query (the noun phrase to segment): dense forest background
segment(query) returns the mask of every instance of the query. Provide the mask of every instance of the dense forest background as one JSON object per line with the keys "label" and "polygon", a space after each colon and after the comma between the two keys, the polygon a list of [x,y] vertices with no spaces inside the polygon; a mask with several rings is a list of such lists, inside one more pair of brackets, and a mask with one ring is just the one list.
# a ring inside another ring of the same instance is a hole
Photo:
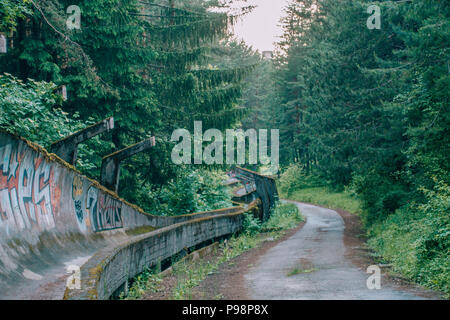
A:
{"label": "dense forest background", "polygon": [[[321,186],[336,190],[350,190],[362,203],[362,215],[369,237],[369,244],[381,258],[392,263],[395,270],[407,277],[435,289],[450,293],[450,133],[449,89],[450,85],[450,4],[445,0],[383,1],[348,0],[291,0],[282,22],[284,33],[272,60],[266,60],[243,43],[233,40],[229,30],[237,18],[250,10],[245,1],[157,0],[57,0],[2,0],[0,7],[0,32],[8,37],[8,52],[0,57],[0,95],[0,127],[17,133],[45,146],[68,134],[109,116],[115,117],[119,129],[81,145],[78,169],[97,178],[102,156],[153,135],[157,137],[157,148],[126,161],[121,178],[120,195],[151,212],[162,214],[176,214],[220,207],[229,201],[221,183],[222,175],[210,168],[173,166],[170,162],[170,135],[175,128],[187,128],[191,133],[194,120],[203,121],[204,128],[280,129],[281,189],[287,194],[299,188]],[[67,30],[66,24],[68,5],[78,5],[83,13],[81,29]],[[367,8],[374,4],[381,8],[381,29],[369,29]],[[59,92],[62,85],[67,86],[68,100],[63,101]]]}
{"label": "dense forest background", "polygon": [[[429,0],[402,1],[308,0],[294,0],[288,7],[283,21],[284,35],[278,46],[274,61],[260,66],[253,76],[255,81],[248,105],[257,116],[248,117],[244,124],[249,127],[272,127],[280,129],[280,162],[285,171],[281,180],[281,189],[287,195],[300,188],[323,186],[339,191],[346,190],[356,195],[362,204],[363,218],[369,237],[369,244],[383,260],[393,264],[394,270],[421,283],[450,292],[450,110],[449,105],[450,83],[450,5],[449,1]],[[379,5],[381,13],[381,29],[369,29],[366,24],[369,17],[366,9],[372,4]]]}

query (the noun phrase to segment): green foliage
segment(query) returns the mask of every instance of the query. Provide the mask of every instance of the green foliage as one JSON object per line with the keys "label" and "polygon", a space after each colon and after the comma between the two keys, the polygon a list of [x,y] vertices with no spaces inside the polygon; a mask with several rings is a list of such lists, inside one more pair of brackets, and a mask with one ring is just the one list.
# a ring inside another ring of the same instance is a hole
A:
{"label": "green foliage", "polygon": [[295,204],[279,204],[273,208],[271,214],[270,218],[267,222],[263,224],[262,229],[264,232],[269,230],[274,231],[286,230],[294,228],[300,223],[298,222],[304,221],[304,217],[303,217]]}
{"label": "green foliage", "polygon": [[277,183],[278,188],[280,192],[284,197],[289,198],[293,192],[302,189],[314,187],[319,187],[327,184],[322,179],[315,175],[307,174],[303,166],[299,164],[291,164],[284,171]]}
{"label": "green foliage", "polygon": [[0,32],[7,32],[14,31],[17,25],[18,19],[23,17],[31,12],[30,7],[30,0],[3,0],[0,4]]}
{"label": "green foliage", "polygon": [[352,213],[359,214],[362,212],[362,205],[360,201],[355,193],[348,189],[338,192],[331,190],[326,187],[318,187],[312,188],[300,189],[295,191],[290,194],[289,199],[301,202],[316,204],[324,206],[333,209],[340,209],[345,210]]}
{"label": "green foliage", "polygon": [[357,193],[362,202],[364,213],[362,217],[366,226],[369,226],[377,222],[382,221],[399,208],[407,204],[409,198],[411,200],[411,194],[406,186],[385,177],[374,171],[370,171],[363,175],[354,175],[352,187]]}
{"label": "green foliage", "polygon": [[448,181],[448,130],[449,126],[448,97],[449,76],[448,69],[449,7],[440,1],[390,2],[377,2],[382,12],[382,29],[370,30],[365,26],[368,15],[364,12],[371,2],[361,1],[300,0],[291,2],[283,22],[285,33],[275,60],[276,96],[273,105],[276,127],[280,128],[282,141],[290,141],[281,145],[281,163],[287,165],[295,162],[309,173],[313,170],[316,175],[323,176],[337,189],[352,184],[360,195],[368,212],[368,223],[381,220],[413,198],[419,200],[417,188],[423,185],[431,188],[434,184],[429,174],[442,175]]}
{"label": "green foliage", "polygon": [[218,171],[200,170],[191,170],[187,168],[180,168],[175,178],[162,186],[153,190],[145,190],[142,196],[141,203],[145,205],[145,209],[154,214],[158,215],[169,216],[187,214],[204,211],[208,211],[213,210],[230,207],[232,206],[229,190],[222,182],[226,180],[224,174]]}
{"label": "green foliage", "polygon": [[174,269],[178,279],[177,284],[173,292],[172,297],[173,300],[187,300],[192,299],[192,289],[199,285],[200,282],[205,279],[208,274],[215,272],[218,268],[219,264],[212,262],[199,262],[192,264],[186,261],[177,264]]}
{"label": "green foliage", "polygon": [[72,118],[57,105],[61,103],[61,97],[55,94],[56,87],[53,83],[49,83],[42,81],[35,81],[30,79],[27,83],[9,74],[4,74],[0,76],[0,103],[1,107],[0,118],[0,128],[24,137],[43,146],[49,146],[50,143],[58,140],[75,131],[79,130],[85,126],[81,121]]}
{"label": "green foliage", "polygon": [[255,230],[260,230],[270,235],[274,240],[282,236],[284,232],[297,226],[303,219],[296,206],[289,204],[279,204],[274,210],[270,219],[262,225],[247,215],[245,219],[252,222],[246,226],[251,228],[244,229],[244,232],[237,236],[235,236],[221,244],[220,249],[221,253],[218,258],[213,262],[201,260],[193,264],[188,262],[183,262],[175,266],[175,273],[177,274],[178,282],[173,294],[173,299],[190,299],[192,288],[196,287],[207,275],[216,271],[220,265],[231,260],[249,250],[258,247],[265,238]]}
{"label": "green foliage", "polygon": [[432,191],[423,189],[424,194],[428,200],[426,204],[413,205],[398,210],[381,223],[373,225],[369,230],[370,239],[369,244],[383,260],[390,262],[393,266],[393,270],[428,287],[442,291],[450,296],[450,214],[450,188],[448,184],[438,181],[436,189]]}
{"label": "green foliage", "polygon": [[261,230],[261,222],[251,214],[250,213],[246,213],[244,214],[243,227],[243,232],[249,235],[253,235],[259,233]]}
{"label": "green foliage", "polygon": [[162,278],[159,274],[154,272],[154,270],[148,269],[133,279],[133,281],[126,296],[124,292],[120,293],[119,299],[124,300],[136,300],[140,298],[147,292],[155,292],[159,290],[162,282]]}
{"label": "green foliage", "polygon": [[284,204],[278,203],[271,211],[270,219],[264,223],[261,223],[258,219],[254,217],[249,213],[245,213],[244,218],[243,227],[243,231],[246,235],[253,236],[261,232],[265,232],[286,230],[291,229],[297,226],[299,222],[304,221],[303,217],[299,211],[296,205],[292,204]]}

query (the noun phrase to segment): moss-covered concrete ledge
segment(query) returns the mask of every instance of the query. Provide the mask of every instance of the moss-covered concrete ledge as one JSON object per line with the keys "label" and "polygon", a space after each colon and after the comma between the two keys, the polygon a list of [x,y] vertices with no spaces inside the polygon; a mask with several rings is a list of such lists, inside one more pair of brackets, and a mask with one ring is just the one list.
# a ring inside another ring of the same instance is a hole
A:
{"label": "moss-covered concrete ledge", "polygon": [[118,246],[110,246],[98,252],[86,263],[81,268],[81,290],[66,288],[64,299],[75,300],[103,300],[107,299],[128,280],[142,272],[148,267],[155,266],[160,262],[175,255],[183,250],[211,240],[238,232],[242,229],[243,212],[251,212],[258,209],[257,200],[246,209],[242,208],[236,212],[200,218],[169,226],[131,239]]}

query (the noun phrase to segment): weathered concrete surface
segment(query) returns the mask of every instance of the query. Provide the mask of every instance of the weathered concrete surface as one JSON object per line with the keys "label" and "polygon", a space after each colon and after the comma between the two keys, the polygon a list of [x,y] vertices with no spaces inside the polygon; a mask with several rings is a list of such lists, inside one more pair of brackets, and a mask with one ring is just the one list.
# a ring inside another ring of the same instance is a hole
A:
{"label": "weathered concrete surface", "polygon": [[[246,276],[246,286],[252,299],[280,299],[284,300],[329,299],[337,300],[346,299],[423,299],[412,293],[400,290],[385,285],[381,277],[381,290],[368,290],[366,283],[371,274],[367,274],[352,264],[345,255],[345,248],[343,240],[344,223],[340,215],[335,211],[301,203],[295,203],[307,220],[305,226],[292,237],[269,250],[249,272]],[[295,275],[287,276],[295,269],[304,271]]]}
{"label": "weathered concrete surface", "polygon": [[67,289],[64,298],[77,300],[92,299],[102,300],[107,299],[128,280],[144,271],[146,267],[154,266],[159,262],[171,257],[185,249],[226,235],[230,235],[242,229],[243,209],[239,212],[192,220],[166,227],[144,235],[138,236],[125,242],[119,246],[110,246],[96,253],[81,269],[81,289]]}
{"label": "weathered concrete surface", "polygon": [[0,299],[22,298],[47,299],[58,297],[53,295],[51,287],[61,288],[65,274],[67,265],[87,258],[100,249],[118,244],[129,238],[131,234],[140,233],[193,219],[236,212],[241,208],[233,208],[176,217],[159,217],[144,213],[141,209],[121,199],[114,193],[104,188],[97,182],[82,175],[67,163],[40,147],[23,139],[4,132],[0,133]]}
{"label": "weathered concrete surface", "polygon": [[[262,210],[261,214],[259,218],[263,221],[267,221],[270,217],[271,210],[274,206],[278,200],[278,194],[275,180],[271,177],[262,175],[256,172],[243,168],[236,166],[232,171],[236,179],[240,180],[245,187],[246,193],[250,194],[254,191],[256,191],[257,197],[261,199],[262,206]],[[248,201],[245,194],[241,196],[244,201]],[[240,202],[237,198],[232,200]]]}

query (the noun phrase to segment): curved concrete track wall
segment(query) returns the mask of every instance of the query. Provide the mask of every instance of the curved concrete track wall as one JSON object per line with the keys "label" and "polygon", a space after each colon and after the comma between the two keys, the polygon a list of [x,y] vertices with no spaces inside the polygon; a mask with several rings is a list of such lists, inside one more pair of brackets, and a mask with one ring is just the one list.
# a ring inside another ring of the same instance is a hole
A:
{"label": "curved concrete track wall", "polygon": [[195,219],[211,217],[218,215],[229,217],[243,209],[238,207],[175,217],[162,217],[146,214],[139,208],[121,199],[114,193],[101,186],[98,182],[82,175],[64,161],[37,145],[23,139],[4,132],[0,133],[0,298],[34,298],[55,298],[52,294],[34,296],[32,292],[39,292],[46,285],[46,293],[58,276],[65,273],[65,266],[78,259],[89,257],[105,247],[116,247],[131,239],[137,234]]}
{"label": "curved concrete track wall", "polygon": [[[232,234],[242,229],[243,209],[239,212],[197,219],[167,227],[144,235],[138,236],[118,246],[112,246],[100,251],[85,264],[81,267],[81,289],[66,289],[65,299],[107,299],[128,280],[144,271],[146,267],[153,266],[162,261],[173,256],[186,248],[193,247],[206,241]],[[257,206],[253,205],[247,211],[252,210]]]}
{"label": "curved concrete track wall", "polygon": [[248,203],[258,197],[261,201],[261,208],[259,217],[261,221],[267,221],[270,217],[271,210],[278,200],[278,194],[275,180],[273,177],[262,175],[256,172],[236,166],[232,171],[234,172],[234,177],[242,183],[242,184],[247,186],[234,193],[233,201],[244,203]]}

